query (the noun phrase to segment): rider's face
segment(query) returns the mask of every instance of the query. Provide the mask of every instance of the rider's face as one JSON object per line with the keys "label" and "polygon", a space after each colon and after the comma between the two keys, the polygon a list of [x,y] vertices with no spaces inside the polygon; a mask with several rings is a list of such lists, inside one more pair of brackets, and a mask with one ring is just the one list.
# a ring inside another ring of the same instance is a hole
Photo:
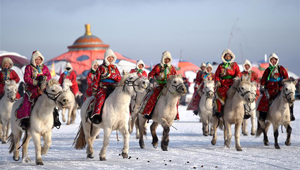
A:
{"label": "rider's face", "polygon": [[109,56],[107,59],[111,65],[112,61],[113,63],[114,57],[113,56]]}

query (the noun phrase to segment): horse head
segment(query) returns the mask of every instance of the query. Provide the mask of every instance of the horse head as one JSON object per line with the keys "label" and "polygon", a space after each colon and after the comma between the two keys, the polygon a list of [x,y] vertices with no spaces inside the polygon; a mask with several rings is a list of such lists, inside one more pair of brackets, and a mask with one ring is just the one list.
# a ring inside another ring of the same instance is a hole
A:
{"label": "horse head", "polygon": [[256,83],[255,82],[251,82],[250,77],[246,75],[243,75],[240,79],[236,79],[234,85],[237,85],[236,90],[239,94],[240,95],[244,98],[247,103],[251,103],[255,101],[256,95],[256,88],[253,87],[256,87]]}
{"label": "horse head", "polygon": [[295,90],[296,90],[295,86],[297,83],[297,81],[294,81],[290,79],[286,79],[288,80],[283,80],[283,85],[282,90],[284,97],[289,103],[293,103],[295,100]]}
{"label": "horse head", "polygon": [[149,84],[149,80],[145,78],[139,78],[137,74],[135,73],[128,73],[123,71],[123,75],[122,79],[118,85],[119,86],[123,86],[123,91],[125,91],[125,90],[130,93],[134,93],[142,92],[147,88]]}
{"label": "horse head", "polygon": [[67,93],[63,92],[62,88],[59,83],[54,79],[52,79],[45,83],[46,88],[44,92],[47,97],[52,100],[57,104],[61,106],[62,107],[68,104],[68,99],[66,98],[66,94]]}
{"label": "horse head", "polygon": [[10,102],[14,102],[16,100],[16,96],[18,88],[18,87],[15,81],[13,80],[7,80],[5,83],[5,94],[7,98]]}
{"label": "horse head", "polygon": [[214,81],[210,80],[204,80],[203,84],[204,82],[204,85],[202,90],[202,94],[206,95],[208,98],[213,98],[214,96],[214,91],[215,85]]}
{"label": "horse head", "polygon": [[65,78],[62,85],[64,85],[62,87],[63,91],[65,91],[69,90],[72,85],[73,85],[70,79]]}
{"label": "horse head", "polygon": [[187,92],[187,90],[185,86],[181,75],[171,75],[168,81],[167,82],[166,88],[163,89],[162,94],[165,95],[166,95],[167,91],[168,91],[172,94],[177,94],[181,95],[181,96],[186,94]]}

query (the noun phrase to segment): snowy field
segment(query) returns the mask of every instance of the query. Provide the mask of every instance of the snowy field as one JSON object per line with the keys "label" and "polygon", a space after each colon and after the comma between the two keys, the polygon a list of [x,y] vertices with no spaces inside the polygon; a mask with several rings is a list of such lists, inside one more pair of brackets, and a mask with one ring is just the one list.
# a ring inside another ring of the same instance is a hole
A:
{"label": "snowy field", "polygon": [[[33,143],[32,139],[29,144],[29,156],[32,160],[32,163],[22,163],[22,161],[15,162],[12,158],[12,154],[8,153],[9,144],[0,144],[0,169],[31,169],[94,169],[185,169],[267,169],[271,170],[280,169],[300,169],[300,102],[298,99],[295,103],[294,113],[295,112],[296,121],[292,122],[292,142],[291,146],[285,146],[286,133],[283,127],[284,133],[280,130],[279,137],[279,144],[282,148],[277,151],[274,147],[274,140],[272,126],[268,132],[270,144],[269,146],[264,146],[262,141],[263,137],[256,138],[250,135],[250,123],[248,123],[248,136],[241,136],[241,144],[243,151],[241,152],[236,151],[235,146],[234,137],[232,138],[231,149],[226,149],[223,144],[223,132],[218,129],[218,140],[215,146],[211,145],[211,136],[206,137],[202,135],[201,128],[201,124],[198,116],[193,115],[192,111],[186,111],[186,106],[179,106],[181,121],[176,121],[173,125],[177,129],[171,128],[170,135],[170,141],[168,151],[162,151],[160,148],[160,142],[157,149],[153,148],[151,144],[152,138],[149,129],[145,141],[146,149],[140,149],[138,141],[135,137],[135,131],[131,134],[130,139],[129,159],[124,159],[120,155],[123,144],[121,135],[119,134],[120,141],[117,141],[115,132],[112,133],[106,157],[108,161],[99,161],[98,155],[102,145],[102,136],[94,142],[95,158],[90,160],[86,158],[85,150],[75,150],[72,146],[73,141],[78,129],[80,121],[78,110],[76,124],[68,126],[64,123],[60,129],[53,129],[52,145],[48,153],[43,156],[44,166],[35,166],[35,156]],[[162,128],[158,128],[158,135],[160,140],[162,135]]]}

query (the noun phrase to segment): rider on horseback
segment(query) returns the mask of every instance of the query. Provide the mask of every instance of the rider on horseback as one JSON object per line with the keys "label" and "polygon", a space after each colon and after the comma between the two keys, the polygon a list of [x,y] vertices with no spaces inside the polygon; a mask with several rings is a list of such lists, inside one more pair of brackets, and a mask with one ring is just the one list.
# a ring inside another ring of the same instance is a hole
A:
{"label": "rider on horseback", "polygon": [[[15,71],[11,69],[13,65],[13,61],[10,58],[6,57],[5,57],[2,62],[2,69],[0,73],[0,99],[2,98],[5,92],[4,89],[6,79],[7,80],[14,80],[17,84],[20,80],[20,79],[18,75]],[[20,97],[19,93],[17,93],[16,98],[19,99]]]}
{"label": "rider on horseback", "polygon": [[194,91],[192,99],[189,103],[188,108],[187,106],[187,110],[193,110],[194,114],[197,115],[198,113],[198,107],[200,99],[200,97],[198,93],[197,92],[199,87],[203,80],[202,78],[205,73],[206,68],[206,64],[204,63],[202,63],[199,70],[198,70],[195,81],[194,83],[195,83],[194,87]]}
{"label": "rider on horseback", "polygon": [[[31,60],[31,64],[30,64],[25,67],[24,80],[26,84],[26,92],[23,99],[23,105],[16,111],[17,113],[17,118],[21,120],[20,125],[22,129],[26,130],[29,128],[30,124],[30,116],[31,110],[37,100],[39,96],[41,96],[45,88],[46,87],[42,87],[42,85],[45,81],[49,81],[51,79],[51,75],[47,66],[43,64],[44,58],[42,54],[38,51],[34,51],[32,54]],[[56,109],[55,108],[53,112],[54,120],[54,126],[56,127],[61,125],[60,121],[59,120],[58,113]]]}
{"label": "rider on horseback", "polygon": [[216,105],[216,109],[213,115],[214,116],[221,117],[223,114],[223,108],[227,97],[227,93],[228,89],[232,86],[234,82],[234,78],[239,77],[241,77],[241,73],[238,65],[235,61],[234,63],[235,56],[230,49],[227,49],[223,51],[221,58],[223,62],[218,67],[215,73],[216,94],[215,105]]}
{"label": "rider on horseback", "polygon": [[137,73],[139,77],[139,78],[144,77],[148,78],[147,77],[147,74],[145,70],[144,69],[145,65],[143,61],[142,60],[138,60],[136,64],[136,68],[135,69],[131,69],[130,72],[130,73],[134,73],[137,72]]}
{"label": "rider on horseback", "polygon": [[[161,63],[158,64],[154,66],[154,67],[148,75],[148,77],[150,81],[150,83],[154,83],[155,80],[158,84],[158,86],[156,87],[145,96],[145,101],[144,99],[143,104],[139,112],[144,115],[145,119],[151,119],[152,115],[151,114],[154,107],[157,101],[162,90],[166,84],[168,79],[170,75],[177,75],[177,73],[175,67],[171,65],[172,61],[172,58],[170,52],[166,51],[165,50],[162,54]],[[177,112],[177,119],[179,119],[179,116]],[[178,113],[178,109],[177,107],[177,111]]]}
{"label": "rider on horseback", "polygon": [[95,96],[96,100],[95,106],[93,111],[91,110],[88,114],[91,120],[94,124],[100,124],[102,120],[101,111],[104,104],[105,99],[112,93],[115,88],[116,84],[121,81],[121,76],[119,71],[115,63],[117,59],[117,57],[111,49],[108,49],[105,53],[104,60],[102,64],[97,68],[96,75],[94,78],[93,91],[93,96]]}
{"label": "rider on horseback", "polygon": [[95,60],[92,62],[92,66],[90,71],[87,76],[86,81],[87,79],[87,84],[88,88],[87,88],[84,98],[84,102],[86,99],[87,98],[88,98],[92,96],[92,89],[94,77],[96,76],[96,71],[99,66],[99,64],[97,60]]}
{"label": "rider on horseback", "polygon": [[[243,70],[242,75],[248,75],[246,76],[250,77],[251,82],[255,81],[257,84],[261,81],[260,80],[257,73],[255,71],[251,70],[252,66],[249,60],[245,60],[244,65],[243,63],[244,72]],[[258,99],[260,95],[259,88],[257,88],[256,93],[256,97],[255,101],[257,101],[257,99]],[[251,117],[251,115],[250,115],[245,112],[244,119],[247,119]]]}
{"label": "rider on horseback", "polygon": [[[278,56],[274,53],[272,53],[269,57],[269,66],[264,72],[261,81],[261,88],[263,92],[263,96],[261,99],[257,109],[259,112],[259,119],[263,121],[265,121],[267,113],[272,102],[276,97],[279,93],[283,85],[283,81],[284,79],[288,79],[288,73],[284,67],[280,65],[279,64],[279,60]],[[296,120],[293,114],[293,106],[290,106],[290,115],[291,121],[292,121]]]}

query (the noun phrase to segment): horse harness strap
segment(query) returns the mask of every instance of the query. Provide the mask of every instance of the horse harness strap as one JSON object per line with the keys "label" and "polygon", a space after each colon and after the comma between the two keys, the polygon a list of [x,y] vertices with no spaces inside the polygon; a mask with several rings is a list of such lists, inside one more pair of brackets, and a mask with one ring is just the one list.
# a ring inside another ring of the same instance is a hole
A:
{"label": "horse harness strap", "polygon": [[44,91],[44,92],[48,98],[54,101],[55,103],[57,99],[62,93],[61,91],[56,94],[52,94],[47,92],[47,90]]}

